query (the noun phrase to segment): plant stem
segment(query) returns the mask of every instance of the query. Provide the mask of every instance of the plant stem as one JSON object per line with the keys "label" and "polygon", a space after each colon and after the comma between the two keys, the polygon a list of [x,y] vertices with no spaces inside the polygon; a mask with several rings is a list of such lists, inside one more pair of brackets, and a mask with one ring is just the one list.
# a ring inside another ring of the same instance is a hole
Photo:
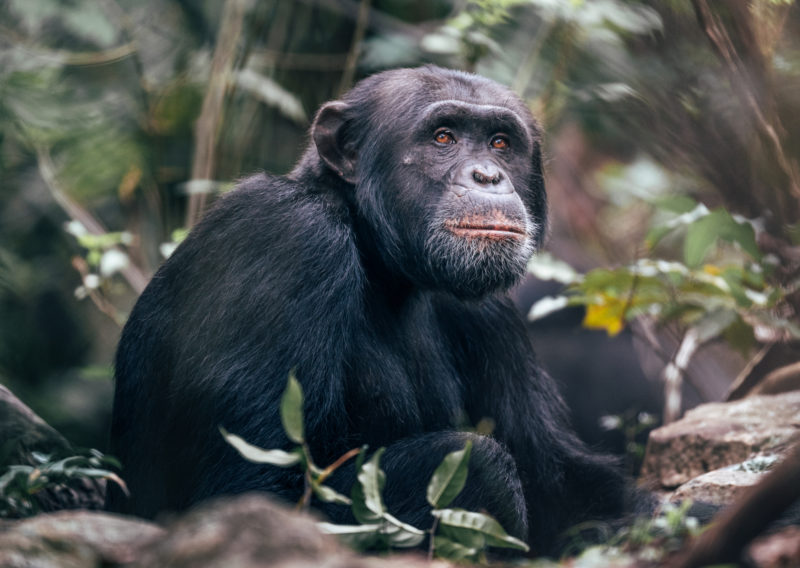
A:
{"label": "plant stem", "polygon": [[429,546],[428,555],[428,561],[430,562],[434,559],[435,541],[435,533],[438,527],[439,518],[434,516],[434,520],[432,525],[430,529]]}

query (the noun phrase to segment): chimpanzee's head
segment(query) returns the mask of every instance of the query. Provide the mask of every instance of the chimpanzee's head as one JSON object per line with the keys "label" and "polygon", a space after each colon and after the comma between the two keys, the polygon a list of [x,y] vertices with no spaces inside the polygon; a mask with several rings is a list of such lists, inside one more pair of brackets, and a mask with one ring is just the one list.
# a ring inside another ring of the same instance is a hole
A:
{"label": "chimpanzee's head", "polygon": [[512,286],[524,272],[528,258],[542,242],[546,220],[546,198],[542,174],[539,129],[524,103],[505,87],[480,76],[428,66],[384,72],[363,80],[340,100],[327,103],[319,110],[312,128],[313,145],[300,167],[318,154],[317,167],[325,176],[329,167],[344,183],[348,197],[374,245],[373,249],[389,272],[401,275],[422,288],[452,292],[461,297],[476,297]]}

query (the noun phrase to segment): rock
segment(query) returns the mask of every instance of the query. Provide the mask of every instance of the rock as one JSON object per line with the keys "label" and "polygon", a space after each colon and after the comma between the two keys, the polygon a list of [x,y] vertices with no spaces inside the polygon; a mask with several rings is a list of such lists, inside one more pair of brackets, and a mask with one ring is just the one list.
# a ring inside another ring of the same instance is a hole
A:
{"label": "rock", "polygon": [[332,537],[322,534],[311,516],[299,514],[274,503],[264,494],[254,493],[236,497],[216,499],[168,522],[166,528],[144,521],[106,513],[86,511],[67,511],[40,515],[26,520],[0,522],[0,566],[6,568],[81,568],[123,565],[132,568],[160,566],[202,568],[259,568],[292,568],[324,566],[328,568],[411,568],[431,565],[418,554],[401,554],[389,558],[361,557],[342,546]]}
{"label": "rock", "polygon": [[642,479],[647,483],[665,488],[674,488],[702,474],[724,467],[743,462],[753,457],[771,454],[781,455],[788,447],[792,439],[800,430],[800,392],[795,391],[778,395],[766,395],[756,396],[733,402],[704,404],[688,411],[682,419],[654,430],[650,435],[642,471]]}
{"label": "rock", "polygon": [[[8,465],[37,465],[32,458],[32,452],[51,455],[68,456],[72,454],[72,447],[64,437],[46,423],[8,389],[0,384],[0,440],[4,440],[0,457],[0,475]],[[80,479],[72,481],[70,486],[62,485],[50,486],[36,493],[34,499],[39,510],[47,512],[68,509],[102,509],[105,501],[105,479]]]}
{"label": "rock", "polygon": [[227,499],[218,499],[202,505],[168,524],[166,536],[147,548],[133,566],[138,567],[168,566],[172,568],[251,567],[272,567],[276,568],[315,567],[323,565],[327,568],[413,567],[430,565],[418,557],[407,555],[394,559],[362,558],[340,545],[334,538],[321,534],[312,517],[295,513],[270,501],[264,494],[253,493]]}
{"label": "rock", "polygon": [[722,506],[736,501],[742,494],[744,490],[757,483],[763,476],[778,460],[778,456],[773,455],[769,456],[758,457],[739,464],[718,469],[699,476],[683,484],[670,495],[670,501],[678,503],[688,500]]}
{"label": "rock", "polygon": [[800,566],[800,526],[788,527],[777,533],[758,538],[749,546],[749,555],[755,565],[761,568],[791,568]]}
{"label": "rock", "polygon": [[753,389],[748,395],[775,394],[796,390],[800,390],[800,362],[796,362],[776,369],[764,377]]}
{"label": "rock", "polygon": [[0,438],[9,441],[8,453],[0,456],[0,466],[10,464],[33,464],[30,460],[30,452],[37,451],[45,454],[61,451],[66,451],[70,446],[66,439],[46,423],[28,407],[23,403],[6,387],[0,385]]}
{"label": "rock", "polygon": [[152,523],[105,513],[85,511],[64,511],[56,513],[43,514],[22,521],[6,522],[0,527],[0,566],[7,568],[83,568],[128,563],[137,558],[142,548],[163,534],[163,530]]}

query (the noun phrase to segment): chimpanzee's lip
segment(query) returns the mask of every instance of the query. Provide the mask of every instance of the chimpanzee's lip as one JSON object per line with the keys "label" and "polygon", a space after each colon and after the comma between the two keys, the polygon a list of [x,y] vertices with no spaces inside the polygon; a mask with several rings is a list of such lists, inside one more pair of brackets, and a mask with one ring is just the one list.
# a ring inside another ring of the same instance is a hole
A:
{"label": "chimpanzee's lip", "polygon": [[500,238],[517,238],[524,237],[526,233],[524,227],[509,221],[499,222],[485,220],[487,221],[463,221],[447,223],[447,228],[452,232],[460,236],[471,237]]}

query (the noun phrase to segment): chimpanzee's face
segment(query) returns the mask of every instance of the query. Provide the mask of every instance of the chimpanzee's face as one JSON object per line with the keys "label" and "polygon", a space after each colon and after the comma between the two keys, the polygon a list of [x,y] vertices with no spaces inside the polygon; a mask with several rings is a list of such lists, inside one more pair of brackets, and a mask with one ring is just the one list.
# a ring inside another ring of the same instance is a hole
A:
{"label": "chimpanzee's face", "polygon": [[[429,68],[382,74],[383,80],[372,87],[370,101],[362,106],[367,117],[352,121],[346,130],[350,134],[344,154],[352,156],[352,180],[356,187],[356,202],[369,223],[385,263],[424,288],[448,291],[462,297],[476,297],[512,286],[524,272],[527,260],[541,241],[545,224],[546,206],[540,156],[539,133],[522,103],[510,91],[488,80],[465,74],[427,76]],[[358,92],[347,106],[353,110],[358,104]]]}

